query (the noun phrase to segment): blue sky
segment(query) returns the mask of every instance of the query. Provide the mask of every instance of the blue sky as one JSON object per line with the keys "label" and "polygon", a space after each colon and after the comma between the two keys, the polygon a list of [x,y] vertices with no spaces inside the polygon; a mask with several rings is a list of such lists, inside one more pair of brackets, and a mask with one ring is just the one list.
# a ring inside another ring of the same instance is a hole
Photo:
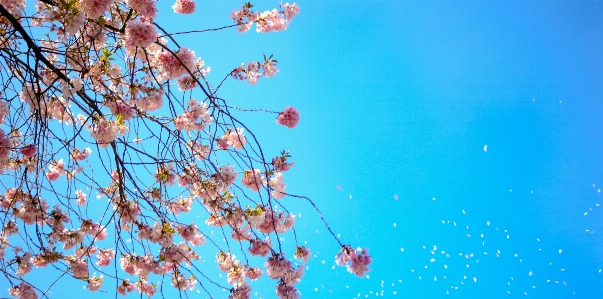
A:
{"label": "blue sky", "polygon": [[[241,114],[270,155],[289,149],[297,166],[286,174],[287,191],[312,198],[343,243],[370,248],[374,261],[369,277],[359,279],[338,266],[332,269],[338,248],[309,204],[299,199],[284,198],[283,205],[301,215],[297,227],[297,240],[307,241],[314,255],[299,287],[303,298],[360,298],[380,296],[391,298],[513,298],[527,295],[538,298],[597,298],[603,294],[603,208],[596,205],[603,203],[603,20],[603,4],[599,1],[428,1],[300,1],[301,12],[284,32],[265,34],[251,32],[240,34],[233,29],[178,37],[179,43],[192,49],[213,69],[207,79],[215,85],[239,63],[262,59],[262,54],[275,54],[280,71],[274,78],[262,78],[255,86],[229,79],[221,90],[221,96],[236,106],[279,111],[289,104],[299,108],[302,122],[293,130],[274,125],[274,116],[258,113]],[[235,1],[197,1],[197,12],[191,16],[171,15],[171,3],[161,2],[158,22],[171,32],[218,27],[230,24],[229,13],[243,4]],[[267,277],[252,298],[275,298]],[[53,288],[55,298],[73,291],[67,279]],[[274,8],[278,1],[251,2],[261,11]],[[111,295],[113,288],[107,283],[99,297]],[[7,295],[3,285],[0,296]]]}

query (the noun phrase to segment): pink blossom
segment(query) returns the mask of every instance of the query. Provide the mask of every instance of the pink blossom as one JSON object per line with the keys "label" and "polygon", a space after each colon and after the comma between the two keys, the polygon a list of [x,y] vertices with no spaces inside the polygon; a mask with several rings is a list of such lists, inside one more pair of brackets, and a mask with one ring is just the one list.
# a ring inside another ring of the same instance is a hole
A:
{"label": "pink blossom", "polygon": [[124,135],[128,131],[128,127],[126,126],[124,122],[119,122],[112,120],[108,120],[104,117],[100,117],[93,120],[93,125],[86,125],[87,129],[91,131],[90,136],[96,140],[99,146],[106,148],[108,144],[117,138],[118,135]]}
{"label": "pink blossom", "polygon": [[112,0],[83,0],[81,3],[83,11],[85,12],[88,18],[92,19],[96,19],[103,15],[107,11],[109,7],[114,1]]}
{"label": "pink blossom", "polygon": [[242,149],[244,145],[244,144],[248,143],[244,135],[244,129],[242,128],[238,128],[234,131],[229,130],[223,138],[227,139],[229,145],[236,149]]}
{"label": "pink blossom", "polygon": [[90,148],[86,148],[81,151],[78,151],[80,150],[74,148],[72,152],[72,158],[79,161],[86,160],[87,158],[91,153],[92,152]]}
{"label": "pink blossom", "polygon": [[217,137],[216,140],[216,144],[218,148],[224,150],[228,149],[230,145],[229,146],[228,140],[225,135],[225,137]]}
{"label": "pink blossom", "polygon": [[231,185],[235,182],[237,174],[235,174],[233,166],[229,165],[226,165],[219,168],[219,172],[216,176],[218,177],[220,181],[227,185]]}
{"label": "pink blossom", "polygon": [[102,285],[104,278],[102,274],[101,273],[100,277],[96,277],[96,276],[87,279],[88,283],[89,284],[85,287],[88,289],[93,292],[99,290]]}
{"label": "pink blossom", "polygon": [[248,299],[252,296],[250,296],[251,288],[246,282],[241,282],[243,283],[236,283],[231,290],[231,294],[229,295],[229,299]]}
{"label": "pink blossom", "polygon": [[157,291],[156,286],[150,284],[146,279],[142,278],[134,284],[135,288],[141,293],[143,293],[150,297],[152,297]]}
{"label": "pink blossom", "polygon": [[196,3],[192,0],[177,0],[175,4],[172,7],[176,13],[185,14],[191,14],[195,12]]}
{"label": "pink blossom", "polygon": [[[8,236],[16,234],[18,231],[18,227],[16,222],[11,220],[10,220],[2,230],[1,233],[1,235],[6,236]],[[2,241],[0,238],[0,245]]]}
{"label": "pink blossom", "polygon": [[272,188],[272,192],[269,194],[273,197],[278,199],[282,199],[286,194],[285,190],[284,189],[288,185],[284,184],[284,177],[282,173],[280,172],[276,172],[278,173],[275,173],[274,177],[269,180],[269,184]]}
{"label": "pink blossom", "polygon": [[67,173],[64,169],[65,165],[64,164],[63,159],[61,159],[57,161],[52,161],[48,167],[50,171],[46,173],[46,176],[49,181],[55,181],[61,175]]}
{"label": "pink blossom", "polygon": [[48,172],[47,171],[46,176],[49,181],[53,181],[57,180],[59,176],[60,176],[58,172]]}
{"label": "pink blossom", "polygon": [[274,254],[265,262],[266,271],[267,275],[273,279],[277,279],[282,277],[291,267],[291,262],[286,259],[282,254]]}
{"label": "pink blossom", "polygon": [[63,231],[64,229],[64,224],[62,223],[66,223],[69,222],[69,218],[66,213],[61,210],[59,205],[58,205],[54,207],[54,209],[49,213],[48,217],[49,216],[47,220],[46,219],[47,224],[51,225],[55,231]]}
{"label": "pink blossom", "polygon": [[267,78],[273,77],[277,72],[279,72],[278,68],[276,68],[276,61],[271,59],[267,59],[263,65],[263,75]]}
{"label": "pink blossom", "polygon": [[87,197],[85,193],[81,190],[76,190],[76,204],[77,202],[78,206],[82,206],[84,205],[86,201],[86,197]]}
{"label": "pink blossom", "polygon": [[124,201],[120,202],[117,208],[118,215],[119,215],[122,221],[129,222],[135,222],[136,217],[141,213],[140,209],[137,203],[132,201],[126,200],[122,200]]}
{"label": "pink blossom", "polygon": [[163,96],[165,92],[163,89],[150,89],[146,91],[146,96],[142,97],[138,100],[136,105],[140,109],[144,111],[153,111],[157,110],[161,108],[163,104]]}
{"label": "pink blossom", "polygon": [[278,297],[281,299],[298,299],[300,298],[300,294],[298,291],[298,289],[292,286],[287,285],[283,282],[279,282],[276,292]]}
{"label": "pink blossom", "polygon": [[27,283],[23,281],[19,284],[19,285],[12,288],[8,289],[9,294],[12,296],[17,297],[20,299],[37,299],[38,297],[33,287]]}
{"label": "pink blossom", "polygon": [[247,269],[246,275],[251,281],[256,280],[260,277],[261,277],[263,273],[261,269],[257,267],[253,267],[248,270]]}
{"label": "pink blossom", "polygon": [[[4,100],[0,100],[0,124],[4,123],[5,121],[5,117],[10,114],[10,107],[9,103]],[[6,9],[7,7],[7,5],[6,5],[0,0],[0,3],[3,3],[3,6],[4,4]]]}
{"label": "pink blossom", "polygon": [[178,228],[178,233],[181,237],[187,241],[191,242],[194,246],[198,246],[204,244],[205,242],[203,235],[198,231],[197,226],[193,223],[187,226],[185,225],[179,225]]}
{"label": "pink blossom", "polygon": [[205,145],[202,145],[202,144],[198,142],[194,142],[191,148],[190,147],[190,151],[194,153],[195,157],[199,160],[206,160],[210,152],[209,146]]}
{"label": "pink blossom", "polygon": [[127,25],[125,34],[124,39],[125,46],[130,52],[134,52],[136,47],[147,47],[157,40],[157,32],[155,27],[150,20],[143,17],[134,20],[130,20]]}
{"label": "pink blossom", "polygon": [[255,12],[249,10],[250,6],[244,5],[240,10],[236,10],[231,13],[231,18],[235,23],[235,24],[239,26],[237,30],[239,33],[243,33],[249,30],[252,26],[255,21],[257,21],[259,14]]}
{"label": "pink blossom", "polygon": [[33,265],[31,261],[31,257],[32,255],[29,251],[22,256],[16,258],[18,266],[16,273],[20,276],[24,276],[25,275],[31,271]]}
{"label": "pink blossom", "polygon": [[98,252],[98,259],[96,263],[99,266],[107,266],[109,265],[111,260],[115,257],[115,252],[110,248],[108,249],[100,249]]}
{"label": "pink blossom", "polygon": [[284,275],[282,277],[282,281],[285,285],[289,286],[293,286],[301,281],[301,276],[302,278],[305,273],[303,264],[297,268],[296,269],[292,268],[288,269]]}
{"label": "pink blossom", "polygon": [[156,2],[152,0],[127,0],[126,2],[129,6],[135,10],[141,15],[151,20],[155,18],[158,11],[156,7]]}
{"label": "pink blossom", "polygon": [[69,262],[71,267],[72,275],[77,278],[81,278],[88,277],[89,272],[88,267],[87,261],[80,258],[76,259],[71,259]]}
{"label": "pink blossom", "polygon": [[371,270],[368,266],[372,261],[372,258],[368,254],[368,249],[366,248],[363,249],[359,247],[354,251],[351,246],[347,245],[342,247],[341,251],[336,255],[336,261],[337,265],[342,266],[346,265],[348,271],[362,278],[367,272]]}
{"label": "pink blossom", "polygon": [[253,170],[248,170],[244,172],[244,175],[241,181],[242,184],[247,187],[254,191],[258,191],[265,182],[261,175],[261,173],[259,169],[255,169]]}
{"label": "pink blossom", "polygon": [[173,54],[170,52],[163,52],[157,55],[157,65],[164,71],[165,78],[170,79],[174,79],[188,73],[188,71],[193,72],[195,69],[195,52],[186,47],[182,47],[177,51]]}
{"label": "pink blossom", "polygon": [[189,212],[194,201],[192,197],[187,197],[185,198],[181,198],[171,202],[168,202],[166,205],[169,210],[176,215],[183,212]]}
{"label": "pink blossom", "polygon": [[179,78],[178,77],[177,82],[178,86],[180,91],[190,90],[195,88],[197,86],[197,82],[195,78],[190,76],[183,76]]}
{"label": "pink blossom", "polygon": [[188,289],[190,290],[194,289],[194,287],[197,281],[195,277],[193,276],[189,278],[187,278],[177,271],[175,271],[173,276],[172,277],[172,286],[179,290],[184,290]]}
{"label": "pink blossom", "polygon": [[132,119],[134,116],[134,111],[131,107],[131,106],[127,104],[122,101],[116,101],[114,102],[106,102],[105,104],[111,111],[115,116],[120,116],[122,120],[126,121]]}
{"label": "pink blossom", "polygon": [[251,246],[248,250],[252,255],[259,255],[263,257],[267,256],[271,251],[272,249],[272,244],[269,237],[265,237],[267,238],[263,241],[259,239],[254,239],[250,240]]}
{"label": "pink blossom", "polygon": [[244,229],[234,228],[231,234],[231,238],[234,240],[238,241],[249,240],[253,238],[253,236],[251,232],[246,229]]}
{"label": "pink blossom", "polygon": [[216,261],[218,264],[220,270],[224,272],[228,272],[235,262],[235,260],[236,256],[230,253],[226,253],[222,251],[220,251],[216,256]]}
{"label": "pink blossom", "polygon": [[140,224],[138,238],[139,240],[146,239],[154,243],[160,244],[163,246],[169,246],[173,242],[172,237],[173,239],[174,229],[171,223],[163,222],[155,222],[152,228],[146,224]]}
{"label": "pink blossom", "polygon": [[227,280],[229,284],[243,283],[246,275],[247,270],[246,267],[239,265],[235,265],[229,269],[227,277]]}
{"label": "pink blossom", "polygon": [[36,154],[37,148],[34,144],[30,144],[20,149],[21,154],[25,156],[26,157],[31,157]]}
{"label": "pink blossom", "polygon": [[135,288],[134,284],[130,283],[130,281],[126,279],[122,281],[122,282],[118,287],[116,291],[120,294],[124,296],[126,296],[127,291],[128,292],[132,292]]}
{"label": "pink blossom", "polygon": [[283,152],[280,157],[276,157],[272,159],[272,164],[274,167],[276,171],[281,172],[287,171],[292,167],[294,166],[294,162],[292,162],[288,163],[286,159],[290,157],[288,153],[283,151]]}
{"label": "pink blossom", "polygon": [[134,275],[136,271],[135,263],[136,261],[136,257],[130,254],[122,255],[120,259],[120,266],[123,271],[131,275]]}
{"label": "pink blossom", "polygon": [[300,118],[300,116],[299,111],[295,108],[291,106],[287,106],[282,112],[280,112],[276,120],[276,123],[283,126],[287,126],[288,128],[292,128],[296,127],[299,122]]}
{"label": "pink blossom", "polygon": [[164,184],[174,185],[176,177],[173,163],[169,163],[167,166],[163,164],[159,165],[160,166],[156,169],[156,173],[154,176],[157,181],[158,182]]}
{"label": "pink blossom", "polygon": [[296,259],[300,259],[305,263],[307,263],[309,258],[311,255],[310,251],[304,246],[298,246],[294,255],[294,256]]}

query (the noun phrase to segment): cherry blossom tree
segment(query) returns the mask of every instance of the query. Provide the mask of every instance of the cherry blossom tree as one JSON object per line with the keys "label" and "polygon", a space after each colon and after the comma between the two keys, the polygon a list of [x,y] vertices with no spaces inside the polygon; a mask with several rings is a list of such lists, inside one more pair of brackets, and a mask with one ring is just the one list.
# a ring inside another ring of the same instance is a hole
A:
{"label": "cherry blossom tree", "polygon": [[[254,84],[263,77],[269,78],[278,74],[277,62],[272,56],[237,66],[215,86],[206,79],[210,69],[194,50],[179,44],[174,33],[166,32],[157,21],[158,11],[154,0],[37,0],[34,7],[26,7],[25,0],[0,0],[0,78],[3,88],[0,93],[0,273],[10,285],[8,292],[18,298],[45,298],[51,290],[27,278],[34,268],[54,268],[60,276],[69,276],[92,292],[100,289],[124,296],[131,292],[150,297],[158,293],[158,281],[168,281],[179,293],[213,284],[229,290],[229,298],[250,298],[250,282],[266,275],[275,282],[279,298],[300,298],[296,286],[312,253],[295,238],[295,215],[286,208],[287,198],[304,199],[316,209],[310,198],[286,193],[285,175],[294,165],[288,152],[266,153],[251,129],[239,120],[238,114],[249,111],[232,105],[218,94],[223,82],[234,79]],[[254,26],[259,33],[284,31],[299,12],[298,5],[286,3],[270,11],[258,12],[249,2],[231,13],[233,24],[211,30],[235,30],[244,33]],[[335,262],[362,278],[372,260],[366,250],[342,244],[322,219],[340,249]],[[199,248],[212,247],[218,268],[227,278],[209,276],[198,264]],[[276,118],[276,124],[292,128],[298,125],[301,113],[290,105],[281,111],[260,110]],[[197,4],[192,0],[177,0],[172,8],[176,14],[193,14]],[[213,236],[204,233],[211,227],[219,228],[221,235]],[[185,221],[185,214],[201,215],[198,221]],[[294,235],[293,244],[280,237],[287,234]]]}

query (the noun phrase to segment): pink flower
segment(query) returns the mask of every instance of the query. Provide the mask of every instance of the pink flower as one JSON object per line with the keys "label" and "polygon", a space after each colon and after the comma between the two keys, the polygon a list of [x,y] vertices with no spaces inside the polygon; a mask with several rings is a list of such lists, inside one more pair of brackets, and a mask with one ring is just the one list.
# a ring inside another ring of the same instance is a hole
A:
{"label": "pink flower", "polygon": [[144,111],[152,111],[157,110],[161,108],[163,104],[163,94],[166,92],[162,89],[149,89],[146,93],[147,95],[139,99],[137,103],[138,108]]}
{"label": "pink flower", "polygon": [[158,12],[155,1],[151,0],[127,0],[126,2],[129,6],[135,10],[141,15],[151,20],[152,20],[156,17],[156,13]]}
{"label": "pink flower", "polygon": [[50,171],[52,172],[48,172],[47,171],[46,176],[49,181],[53,181],[57,180],[59,176],[60,176],[58,172]]}
{"label": "pink flower", "polygon": [[195,88],[197,85],[196,79],[190,76],[184,76],[177,79],[177,83],[180,91],[190,90]]}
{"label": "pink flower", "polygon": [[23,281],[19,284],[19,285],[12,288],[8,289],[9,294],[12,296],[17,297],[20,299],[37,299],[38,297],[33,287],[27,283]]}
{"label": "pink flower", "polygon": [[17,257],[16,259],[18,263],[17,274],[17,275],[21,276],[25,275],[31,271],[33,265],[31,261],[31,256],[32,256],[30,252],[26,252],[22,257]]}
{"label": "pink flower", "polygon": [[277,296],[281,299],[299,299],[301,295],[298,291],[298,289],[292,286],[287,285],[282,281],[278,284],[277,288],[277,292],[276,290]]}
{"label": "pink flower", "polygon": [[113,2],[113,0],[84,0],[81,2],[83,11],[85,12],[88,18],[92,19],[96,19],[103,15],[109,8],[109,7]]}
{"label": "pink flower", "polygon": [[126,279],[127,280],[123,280],[121,285],[117,288],[116,292],[122,295],[125,296],[127,292],[132,292],[135,288],[134,284],[130,283],[130,281]]}
{"label": "pink flower", "polygon": [[176,13],[185,14],[191,14],[195,12],[196,3],[192,0],[177,0],[175,4],[172,7]]}
{"label": "pink flower", "polygon": [[150,297],[154,295],[157,291],[156,286],[151,285],[146,279],[142,278],[133,285],[137,288],[140,293],[143,293]]}
{"label": "pink flower", "polygon": [[76,192],[75,192],[77,197],[76,200],[76,204],[77,202],[78,206],[82,206],[84,205],[86,201],[86,197],[87,197],[85,193],[81,190],[76,190]]}
{"label": "pink flower", "polygon": [[147,47],[157,40],[157,32],[155,27],[152,22],[148,19],[142,17],[137,19],[129,21],[127,25],[124,40],[126,49],[131,52],[134,52],[136,47]]}
{"label": "pink flower", "polygon": [[279,114],[276,120],[276,123],[280,125],[287,126],[288,128],[292,128],[296,127],[300,119],[300,115],[298,110],[292,106],[288,106],[281,112]]}
{"label": "pink flower", "polygon": [[275,170],[279,172],[282,172],[287,171],[292,167],[293,167],[295,163],[293,162],[287,162],[287,158],[291,157],[288,152],[283,151],[280,157],[276,157],[272,159],[272,166],[273,164]]}
{"label": "pink flower", "polygon": [[85,287],[88,289],[93,292],[99,290],[102,285],[104,278],[102,274],[98,277],[95,276],[91,278],[88,278],[88,285]]}
{"label": "pink flower", "polygon": [[244,145],[244,144],[248,143],[244,135],[244,129],[242,128],[238,128],[234,131],[229,130],[223,138],[227,139],[229,145],[236,149],[242,149]]}
{"label": "pink flower", "polygon": [[243,33],[249,30],[252,26],[254,22],[258,20],[259,14],[255,12],[249,10],[250,6],[244,5],[241,10],[236,10],[231,13],[231,19],[239,26],[236,30],[240,33]]}
{"label": "pink flower", "polygon": [[[6,116],[10,114],[10,108],[9,103],[3,100],[0,100],[0,124],[4,123],[5,119]],[[8,8],[9,10],[10,12],[10,8]]]}
{"label": "pink flower", "polygon": [[115,252],[111,249],[100,249],[98,252],[98,259],[96,263],[99,266],[107,266],[109,265],[111,260],[115,257]]}
{"label": "pink flower", "polygon": [[26,157],[30,157],[34,156],[37,150],[37,148],[34,144],[30,144],[20,149],[21,154],[22,154]]}
{"label": "pink flower", "polygon": [[197,226],[193,223],[187,226],[185,225],[178,225],[178,233],[181,237],[187,241],[191,242],[194,246],[202,245],[205,241],[203,235],[198,231]]}
{"label": "pink flower", "polygon": [[193,276],[189,278],[188,279],[179,272],[175,271],[173,276],[172,277],[172,284],[176,289],[181,290],[190,289],[190,290],[194,289],[194,287],[197,281],[194,276]]}
{"label": "pink flower", "polygon": [[341,250],[336,256],[336,261],[337,265],[342,266],[346,265],[348,271],[362,278],[367,272],[371,270],[368,266],[372,261],[372,258],[368,254],[368,249],[366,248],[363,249],[359,247],[354,251],[350,245],[344,245]]}
{"label": "pink flower", "polygon": [[267,256],[271,251],[272,244],[269,237],[267,237],[263,242],[259,239],[254,239],[250,241],[251,245],[251,247],[247,250],[253,255],[259,255],[263,257]]}
{"label": "pink flower", "polygon": [[261,269],[257,267],[253,267],[246,272],[246,276],[252,281],[257,279],[262,276],[263,273]]}
{"label": "pink flower", "polygon": [[242,282],[242,283],[235,284],[233,288],[229,297],[229,299],[248,299],[251,297],[250,293],[252,289],[251,288],[246,282]]}
{"label": "pink flower", "polygon": [[228,140],[225,135],[225,137],[217,137],[216,140],[216,144],[218,148],[224,150],[228,149],[230,145],[229,146]]}
{"label": "pink flower", "polygon": [[196,66],[195,61],[195,52],[186,47],[182,47],[177,51],[173,54],[170,52],[164,52],[160,53],[157,57],[157,63],[160,68],[164,71],[165,78],[170,79],[174,79],[188,73],[188,71],[193,72]]}
{"label": "pink flower", "polygon": [[294,255],[294,256],[296,259],[300,259],[305,263],[307,263],[309,258],[311,254],[309,250],[306,247],[302,246],[298,246]]}
{"label": "pink flower", "polygon": [[72,152],[72,158],[79,161],[86,160],[87,158],[91,153],[91,149],[89,148],[85,148],[84,150],[80,151],[76,149],[75,148]]}
{"label": "pink flower", "polygon": [[254,191],[258,191],[264,183],[264,181],[262,177],[261,178],[261,173],[259,169],[255,169],[253,170],[248,170],[244,172],[244,175],[241,181],[242,184],[247,187]]}
{"label": "pink flower", "polygon": [[269,194],[273,197],[278,199],[282,199],[286,194],[285,190],[284,189],[288,185],[284,184],[284,178],[281,172],[276,172],[278,173],[275,173],[274,177],[269,180],[269,184],[272,188],[272,192]]}
{"label": "pink flower", "polygon": [[276,68],[276,61],[271,59],[268,59],[263,65],[263,75],[267,78],[273,77],[277,72],[279,72],[278,68]]}
{"label": "pink flower", "polygon": [[280,254],[274,254],[265,262],[266,271],[267,275],[273,279],[277,279],[282,277],[291,267],[291,262],[289,261]]}
{"label": "pink flower", "polygon": [[71,270],[73,274],[72,275],[77,278],[82,278],[87,277],[89,273],[87,261],[79,258],[78,259],[70,260],[69,263],[70,261]]}

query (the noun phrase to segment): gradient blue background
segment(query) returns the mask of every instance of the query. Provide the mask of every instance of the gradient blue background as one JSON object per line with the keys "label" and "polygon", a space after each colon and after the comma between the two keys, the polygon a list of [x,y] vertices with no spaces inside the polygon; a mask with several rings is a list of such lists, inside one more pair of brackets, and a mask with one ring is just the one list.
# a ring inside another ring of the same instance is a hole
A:
{"label": "gradient blue background", "polygon": [[[178,37],[178,41],[196,51],[213,70],[207,78],[215,85],[239,63],[262,59],[262,54],[274,54],[281,72],[273,78],[262,78],[255,87],[229,79],[219,94],[236,106],[279,111],[289,104],[301,110],[301,123],[293,131],[275,125],[273,115],[254,113],[242,115],[271,156],[282,149],[290,150],[296,165],[285,177],[289,192],[307,196],[314,201],[343,243],[370,248],[374,261],[368,278],[357,278],[338,267],[332,268],[339,245],[331,238],[310,205],[298,199],[284,198],[283,205],[303,216],[298,219],[298,240],[307,241],[314,255],[299,287],[303,298],[360,298],[371,297],[406,298],[511,298],[528,296],[539,298],[598,298],[603,296],[603,209],[595,205],[603,202],[603,82],[603,3],[599,1],[409,1],[298,1],[301,11],[285,32],[265,34],[250,32],[241,35],[233,29]],[[218,27],[231,24],[229,14],[243,3],[234,1],[197,1],[197,12],[191,16],[171,15],[171,2],[162,2],[157,22],[170,32]],[[254,298],[275,298],[270,281],[265,278]],[[53,288],[56,299],[75,292],[67,279]],[[75,290],[81,298],[89,296],[113,297],[113,286],[105,281],[104,294]],[[259,11],[275,8],[277,1],[252,2]],[[208,297],[194,293],[191,298]],[[226,292],[213,297],[227,297]]]}

